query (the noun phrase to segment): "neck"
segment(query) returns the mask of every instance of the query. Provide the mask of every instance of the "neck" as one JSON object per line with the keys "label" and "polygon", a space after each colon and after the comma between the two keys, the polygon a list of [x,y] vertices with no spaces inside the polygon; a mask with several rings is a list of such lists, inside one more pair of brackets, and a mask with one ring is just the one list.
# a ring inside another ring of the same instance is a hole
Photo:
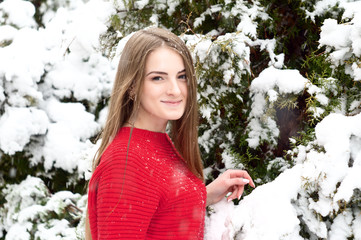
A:
{"label": "neck", "polygon": [[160,132],[165,133],[167,122],[163,123],[155,123],[155,124],[145,121],[141,121],[141,119],[137,119],[136,121],[130,121],[126,123],[125,124],[124,126],[128,127],[132,127],[140,129],[149,130],[147,131]]}

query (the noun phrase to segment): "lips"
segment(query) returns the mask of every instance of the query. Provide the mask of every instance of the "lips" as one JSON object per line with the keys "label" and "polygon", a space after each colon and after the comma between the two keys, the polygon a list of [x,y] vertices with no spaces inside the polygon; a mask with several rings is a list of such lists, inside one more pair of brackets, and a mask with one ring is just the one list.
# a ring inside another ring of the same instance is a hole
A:
{"label": "lips", "polygon": [[168,105],[175,106],[179,105],[182,101],[183,100],[175,100],[177,101],[173,100],[165,100],[167,101],[162,101],[160,102],[164,103]]}

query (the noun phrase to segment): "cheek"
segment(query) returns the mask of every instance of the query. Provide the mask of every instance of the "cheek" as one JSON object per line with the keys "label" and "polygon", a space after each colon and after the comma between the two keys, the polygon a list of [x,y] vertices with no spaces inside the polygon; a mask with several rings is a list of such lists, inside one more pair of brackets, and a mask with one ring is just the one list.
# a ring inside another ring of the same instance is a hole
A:
{"label": "cheek", "polygon": [[188,95],[188,87],[187,83],[185,83],[181,85],[181,91],[184,97],[187,97]]}
{"label": "cheek", "polygon": [[144,94],[141,98],[141,104],[145,107],[150,108],[148,107],[153,107],[156,102],[156,97],[154,95],[150,94]]}
{"label": "cheek", "polygon": [[159,87],[148,83],[149,84],[145,83],[147,84],[144,84],[142,94],[141,92],[142,100],[144,100],[146,102],[150,100],[152,100],[156,99],[161,91],[161,89]]}

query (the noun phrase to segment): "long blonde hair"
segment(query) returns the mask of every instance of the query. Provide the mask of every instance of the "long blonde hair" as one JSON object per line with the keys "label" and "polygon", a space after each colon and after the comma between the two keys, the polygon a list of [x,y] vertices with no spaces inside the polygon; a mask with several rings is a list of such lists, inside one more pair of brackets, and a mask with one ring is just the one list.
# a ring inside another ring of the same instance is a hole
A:
{"label": "long blonde hair", "polygon": [[[203,169],[203,165],[198,144],[198,117],[197,94],[197,82],[193,63],[191,55],[184,42],[176,35],[166,30],[153,27],[138,31],[128,40],[121,55],[110,100],[107,120],[104,128],[101,134],[101,143],[93,162],[93,172],[98,165],[101,157],[109,144],[116,135],[122,126],[128,122],[134,115],[140,104],[139,97],[142,90],[142,84],[145,77],[145,66],[148,54],[161,46],[165,46],[179,53],[183,60],[186,72],[188,86],[187,105],[183,116],[177,120],[171,121],[170,136],[176,148],[187,164],[189,170],[195,174],[199,179],[204,180]],[[86,239],[91,239],[89,226],[87,215],[86,224]]]}

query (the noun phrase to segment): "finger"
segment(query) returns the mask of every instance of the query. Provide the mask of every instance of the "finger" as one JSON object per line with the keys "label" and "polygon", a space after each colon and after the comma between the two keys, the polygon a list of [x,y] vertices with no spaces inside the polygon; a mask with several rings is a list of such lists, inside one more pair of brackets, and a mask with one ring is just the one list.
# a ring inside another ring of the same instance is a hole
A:
{"label": "finger", "polygon": [[237,188],[234,184],[233,188],[232,193],[229,197],[228,195],[227,201],[229,202],[233,200],[237,197],[237,191],[238,193]]}
{"label": "finger", "polygon": [[255,188],[255,184],[254,184],[253,180],[248,173],[249,172],[245,172],[245,174],[243,178],[249,180],[250,187],[251,185],[254,189]]}
{"label": "finger", "polygon": [[254,188],[256,187],[254,181],[253,183],[253,179],[251,178],[247,180],[250,180],[250,186]]}
{"label": "finger", "polygon": [[228,184],[226,185],[230,187],[235,186],[239,186],[237,185],[243,186],[249,183],[249,180],[248,179],[240,178],[230,178],[232,179],[227,179],[225,183]]}
{"label": "finger", "polygon": [[251,187],[255,188],[255,185],[252,178],[250,177],[245,177],[244,179],[243,177],[243,181],[247,181]]}
{"label": "finger", "polygon": [[238,186],[237,196],[238,200],[240,199],[244,191],[244,186]]}
{"label": "finger", "polygon": [[229,176],[232,178],[244,178],[249,180],[250,186],[253,186],[251,187],[255,188],[255,185],[252,179],[248,173],[247,171],[243,170],[241,170],[232,169],[228,170],[229,172]]}

